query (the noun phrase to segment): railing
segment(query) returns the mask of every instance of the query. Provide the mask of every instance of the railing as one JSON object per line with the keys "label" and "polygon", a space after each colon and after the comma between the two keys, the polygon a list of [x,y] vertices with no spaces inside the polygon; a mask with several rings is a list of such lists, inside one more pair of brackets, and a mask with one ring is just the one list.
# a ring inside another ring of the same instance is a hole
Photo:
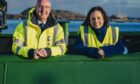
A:
{"label": "railing", "polygon": [[37,60],[25,59],[12,55],[7,56],[7,55],[0,56],[0,84],[140,84],[140,54],[131,54],[127,55],[117,55],[109,58],[97,60],[98,59],[89,58],[85,56],[75,55],[67,55],[59,57],[51,57],[47,59],[41,59]]}

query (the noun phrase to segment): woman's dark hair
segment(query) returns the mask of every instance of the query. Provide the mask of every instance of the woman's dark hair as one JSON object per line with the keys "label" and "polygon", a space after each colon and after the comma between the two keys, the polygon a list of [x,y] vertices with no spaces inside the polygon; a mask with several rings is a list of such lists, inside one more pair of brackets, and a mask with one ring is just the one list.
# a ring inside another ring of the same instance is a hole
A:
{"label": "woman's dark hair", "polygon": [[101,12],[103,16],[104,20],[104,25],[102,26],[105,26],[105,24],[108,28],[109,24],[109,21],[106,13],[102,7],[98,6],[94,7],[92,7],[88,13],[86,18],[82,25],[90,25],[90,16],[92,12],[96,11],[96,10]]}

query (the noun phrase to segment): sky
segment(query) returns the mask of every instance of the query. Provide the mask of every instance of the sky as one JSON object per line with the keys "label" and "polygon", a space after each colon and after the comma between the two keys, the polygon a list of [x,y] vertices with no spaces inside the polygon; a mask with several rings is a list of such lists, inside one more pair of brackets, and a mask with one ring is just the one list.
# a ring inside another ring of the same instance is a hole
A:
{"label": "sky", "polygon": [[[57,10],[55,9],[67,10],[83,14],[84,15],[86,15],[89,10],[94,6],[102,6],[105,10],[109,16],[114,15],[119,15],[133,17],[140,17],[140,0],[51,0],[52,4],[52,9],[53,9]],[[36,4],[36,0],[6,0],[8,4],[8,13],[10,13],[15,14],[20,13],[24,10],[35,5]]]}

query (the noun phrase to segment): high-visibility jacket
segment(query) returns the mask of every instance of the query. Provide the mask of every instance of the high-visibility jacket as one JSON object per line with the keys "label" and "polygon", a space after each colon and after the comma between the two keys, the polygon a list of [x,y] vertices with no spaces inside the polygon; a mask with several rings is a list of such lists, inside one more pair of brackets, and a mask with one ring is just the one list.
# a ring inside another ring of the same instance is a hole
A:
{"label": "high-visibility jacket", "polygon": [[105,46],[114,45],[118,42],[119,34],[119,28],[117,27],[113,28],[112,29],[110,25],[107,29],[107,30],[106,34],[102,42],[99,41],[95,33],[91,28],[90,26],[80,26],[80,31],[79,31],[81,35],[81,38],[83,42],[84,46],[98,48]]}
{"label": "high-visibility jacket", "polygon": [[[31,20],[33,13],[35,10],[34,8],[29,11],[28,19],[25,21],[24,21],[18,25],[13,35],[13,41],[12,50],[15,54],[19,55],[23,55],[21,56],[28,58],[29,56],[28,57],[28,52],[31,48],[32,49],[49,48],[51,51],[51,56],[58,56],[63,55],[66,51],[66,44],[65,44],[63,28],[59,25],[61,24],[56,23],[56,24],[50,27],[46,28],[44,29],[46,30],[41,31],[41,29],[38,25],[33,23]],[[53,20],[54,20],[54,18],[50,19]],[[50,24],[52,22],[51,20]]]}

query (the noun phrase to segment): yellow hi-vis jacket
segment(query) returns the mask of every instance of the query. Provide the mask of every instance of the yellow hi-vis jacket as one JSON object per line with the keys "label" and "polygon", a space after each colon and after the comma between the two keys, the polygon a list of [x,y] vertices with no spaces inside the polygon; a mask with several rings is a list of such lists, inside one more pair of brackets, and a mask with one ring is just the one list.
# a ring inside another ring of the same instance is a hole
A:
{"label": "yellow hi-vis jacket", "polygon": [[[31,48],[32,49],[49,48],[51,51],[51,56],[57,56],[64,55],[64,54],[66,51],[66,44],[65,44],[63,28],[58,23],[55,25],[48,28],[44,28],[46,29],[42,32],[41,33],[41,28],[36,24],[32,23],[31,19],[34,11],[36,10],[34,8],[30,10],[29,13],[28,19],[22,23],[19,24],[16,29],[13,35],[13,41],[12,50],[15,54],[20,55],[21,55],[26,58],[30,57],[28,56],[28,52]],[[54,18],[53,19],[54,21]]]}
{"label": "yellow hi-vis jacket", "polygon": [[79,33],[81,34],[81,38],[83,42],[84,46],[98,48],[105,46],[114,45],[118,42],[119,32],[119,28],[117,27],[113,28],[112,29],[110,25],[107,29],[107,30],[106,34],[102,42],[99,41],[95,33],[91,28],[90,26],[87,27],[81,26],[80,27]]}

